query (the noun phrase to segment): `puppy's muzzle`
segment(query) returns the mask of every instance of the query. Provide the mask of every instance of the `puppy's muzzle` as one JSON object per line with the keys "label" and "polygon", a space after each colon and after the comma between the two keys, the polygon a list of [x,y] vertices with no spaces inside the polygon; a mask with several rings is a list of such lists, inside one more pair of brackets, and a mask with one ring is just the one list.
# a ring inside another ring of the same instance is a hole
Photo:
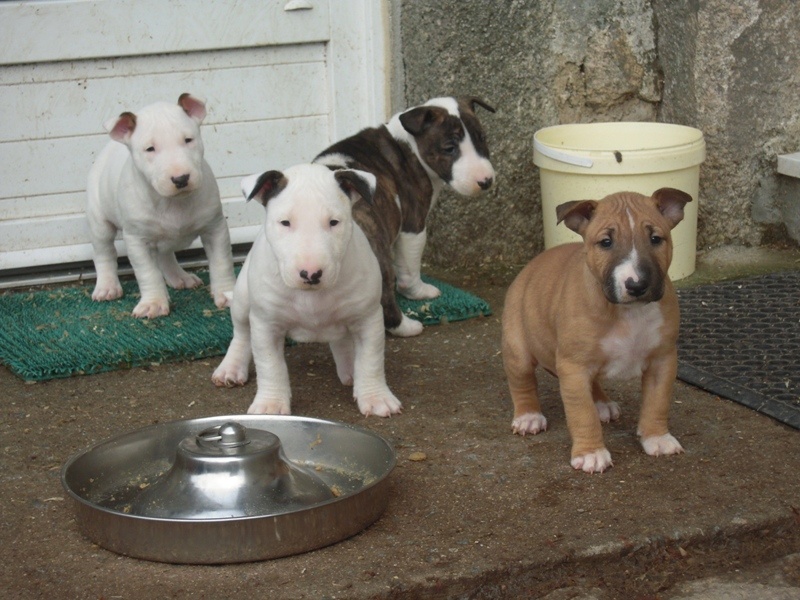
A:
{"label": "puppy's muzzle", "polygon": [[658,301],[662,298],[664,291],[664,286],[659,280],[648,277],[642,277],[637,280],[630,277],[619,287],[610,283],[604,286],[604,293],[609,302],[616,304],[639,303],[646,303]]}
{"label": "puppy's muzzle", "polygon": [[648,291],[649,285],[649,280],[642,278],[636,282],[633,278],[628,278],[625,282],[625,288],[628,294],[634,298],[638,298],[644,295]]}
{"label": "puppy's muzzle", "polygon": [[190,174],[185,174],[177,177],[171,177],[171,180],[177,189],[183,189],[189,185]]}
{"label": "puppy's muzzle", "polygon": [[308,271],[302,269],[299,274],[303,280],[305,284],[311,285],[315,285],[319,284],[322,276],[322,271],[321,269],[309,275]]}

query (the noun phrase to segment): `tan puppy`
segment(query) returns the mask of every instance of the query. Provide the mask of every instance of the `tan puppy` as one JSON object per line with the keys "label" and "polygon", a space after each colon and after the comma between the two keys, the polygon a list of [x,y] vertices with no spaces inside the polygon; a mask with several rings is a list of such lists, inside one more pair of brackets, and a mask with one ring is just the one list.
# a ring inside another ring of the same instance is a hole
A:
{"label": "tan puppy", "polygon": [[682,446],[668,431],[668,413],[677,367],[676,343],[679,326],[678,298],[666,273],[672,258],[671,229],[683,219],[683,208],[692,197],[680,190],[661,188],[650,197],[630,192],[615,193],[601,200],[570,201],[557,207],[557,218],[584,238],[584,242],[557,246],[535,257],[519,274],[507,292],[503,317],[502,357],[514,406],[513,432],[519,434],[535,434],[546,429],[547,421],[541,412],[535,370],[538,365],[558,377],[568,427],[573,441],[571,466],[586,472],[601,472],[613,465],[603,441],[601,422],[618,419],[619,407],[609,400],[599,385],[602,378],[641,378],[643,398],[638,430],[645,453],[652,455],[682,453]]}

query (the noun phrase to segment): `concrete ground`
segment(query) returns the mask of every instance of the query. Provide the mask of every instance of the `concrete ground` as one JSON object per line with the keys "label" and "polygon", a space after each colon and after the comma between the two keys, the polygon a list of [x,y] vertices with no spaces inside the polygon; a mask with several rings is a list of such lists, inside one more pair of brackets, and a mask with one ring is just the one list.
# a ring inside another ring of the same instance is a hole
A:
{"label": "concrete ground", "polygon": [[[239,389],[215,389],[209,378],[219,359],[163,365],[28,385],[0,367],[1,405],[0,588],[8,598],[454,598],[641,599],[800,599],[800,433],[734,403],[677,383],[670,429],[687,449],[684,455],[654,458],[644,455],[635,436],[639,389],[635,383],[608,386],[623,408],[621,420],[604,427],[615,467],[598,476],[575,472],[569,465],[569,439],[554,377],[542,376],[543,403],[550,425],[548,432],[524,438],[510,434],[511,410],[499,354],[500,320],[504,291],[518,269],[492,273],[430,272],[489,301],[495,312],[491,317],[427,328],[418,339],[387,339],[387,379],[406,410],[392,419],[363,418],[337,379],[326,347],[304,344],[286,350],[293,385],[294,413],[363,425],[390,440],[398,454],[388,509],[375,524],[350,539],[313,552],[272,561],[222,566],[179,566],[125,558],[95,545],[80,534],[59,479],[61,466],[72,455],[105,438],[157,422],[244,412],[254,392],[253,383]],[[760,268],[800,267],[800,254],[740,251],[705,256],[695,282]]]}

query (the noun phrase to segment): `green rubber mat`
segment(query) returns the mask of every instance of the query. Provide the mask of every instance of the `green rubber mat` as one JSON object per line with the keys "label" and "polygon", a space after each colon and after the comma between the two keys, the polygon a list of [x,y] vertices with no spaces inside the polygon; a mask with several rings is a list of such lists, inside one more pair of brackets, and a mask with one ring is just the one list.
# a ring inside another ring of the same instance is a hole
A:
{"label": "green rubber mat", "polygon": [[[224,355],[233,334],[229,310],[216,308],[206,287],[190,290],[170,290],[171,312],[169,316],[150,320],[133,319],[131,313],[139,298],[136,281],[123,282],[124,297],[117,301],[94,302],[90,299],[94,283],[25,293],[11,292],[0,295],[0,361],[23,380],[38,381],[181,360],[189,360]],[[428,277],[422,279],[440,288],[443,295],[433,300],[415,301],[399,298],[401,308],[410,316],[428,325],[490,315],[490,307],[485,301],[467,292]],[[200,272],[199,276],[208,285],[208,272]]]}

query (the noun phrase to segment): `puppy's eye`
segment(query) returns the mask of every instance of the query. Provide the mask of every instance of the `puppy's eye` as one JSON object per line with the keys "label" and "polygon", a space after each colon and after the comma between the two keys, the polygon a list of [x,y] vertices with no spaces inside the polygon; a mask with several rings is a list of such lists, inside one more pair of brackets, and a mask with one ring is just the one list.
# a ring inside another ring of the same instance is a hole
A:
{"label": "puppy's eye", "polygon": [[290,227],[290,225],[291,225],[289,220],[284,220],[280,221],[280,224],[285,227]]}
{"label": "puppy's eye", "polygon": [[334,227],[339,224],[340,221],[335,219],[331,219],[329,223],[331,227]]}
{"label": "puppy's eye", "polygon": [[146,148],[146,152],[150,153],[155,152],[155,148],[154,146],[150,146]]}
{"label": "puppy's eye", "polygon": [[606,249],[610,249],[613,245],[613,240],[610,238],[602,238],[598,243],[598,245],[602,248]]}
{"label": "puppy's eye", "polygon": [[448,155],[453,155],[457,152],[458,148],[458,146],[454,144],[449,144],[447,145],[442,147],[442,153]]}
{"label": "puppy's eye", "polygon": [[186,144],[189,144],[194,141],[193,138],[189,137],[188,137],[184,140]]}
{"label": "puppy's eye", "polygon": [[657,246],[661,245],[664,241],[662,237],[654,234],[650,236],[650,241],[652,246]]}

